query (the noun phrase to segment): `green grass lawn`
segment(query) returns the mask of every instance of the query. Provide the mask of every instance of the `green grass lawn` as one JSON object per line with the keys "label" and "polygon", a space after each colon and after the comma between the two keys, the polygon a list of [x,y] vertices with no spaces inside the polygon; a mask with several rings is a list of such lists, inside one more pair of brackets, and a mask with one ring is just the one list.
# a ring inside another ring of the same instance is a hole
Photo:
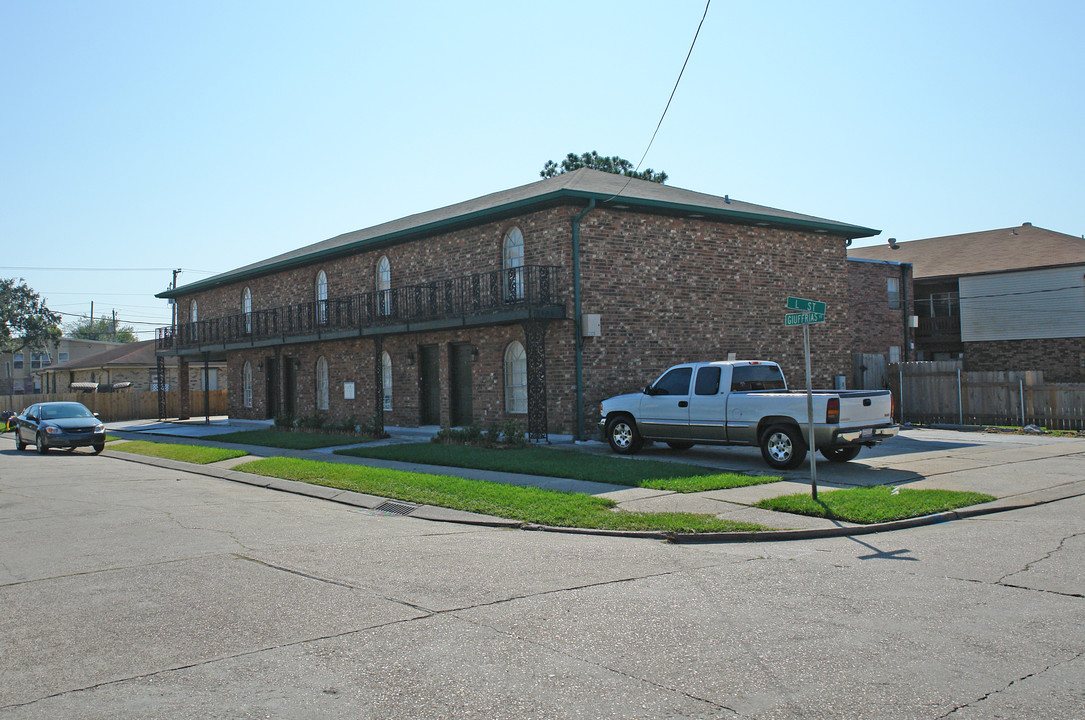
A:
{"label": "green grass lawn", "polygon": [[433,443],[411,443],[339,450],[336,454],[429,464],[566,478],[682,492],[695,492],[753,485],[780,481],[780,476],[756,476],[724,472],[692,464],[603,456],[572,450],[562,450],[532,447],[520,449],[494,449]]}
{"label": "green grass lawn", "polygon": [[900,488],[897,494],[892,494],[891,488],[884,486],[825,491],[819,493],[817,502],[808,494],[798,494],[761,500],[756,506],[766,509],[865,524],[891,521],[923,516],[972,505],[993,501],[995,497],[981,493],[938,490]]}
{"label": "green grass lawn", "polygon": [[272,429],[262,430],[243,431],[210,436],[205,439],[219,442],[245,444],[300,450],[341,445],[347,445],[369,441],[374,439],[366,436],[293,432]]}
{"label": "green grass lawn", "polygon": [[175,460],[197,464],[207,464],[246,455],[245,451],[200,446],[142,441],[128,441],[110,447],[120,452],[130,453]]}
{"label": "green grass lawn", "polygon": [[576,493],[567,493],[445,476],[286,458],[269,458],[242,464],[236,470],[376,495],[382,497],[467,511],[549,526],[618,530],[652,530],[682,533],[743,531],[752,532],[767,529],[759,525],[721,520],[711,515],[683,513],[639,513],[614,511],[615,503],[607,499]]}

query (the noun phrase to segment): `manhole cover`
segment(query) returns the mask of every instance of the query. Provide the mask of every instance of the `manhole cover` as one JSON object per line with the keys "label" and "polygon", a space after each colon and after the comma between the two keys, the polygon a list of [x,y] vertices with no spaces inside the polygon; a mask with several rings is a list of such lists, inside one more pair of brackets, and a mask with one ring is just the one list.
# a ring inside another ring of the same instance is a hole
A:
{"label": "manhole cover", "polygon": [[386,501],[373,509],[376,511],[399,515],[408,515],[422,505],[401,501]]}

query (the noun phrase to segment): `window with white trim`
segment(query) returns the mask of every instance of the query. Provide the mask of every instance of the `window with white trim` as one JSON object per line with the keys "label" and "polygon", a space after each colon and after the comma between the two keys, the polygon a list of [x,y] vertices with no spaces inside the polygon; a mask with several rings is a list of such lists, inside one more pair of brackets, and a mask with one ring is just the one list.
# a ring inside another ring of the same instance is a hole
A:
{"label": "window with white trim", "polygon": [[527,413],[527,366],[526,353],[522,344],[518,341],[514,341],[507,346],[504,357],[505,410],[510,413]]}
{"label": "window with white trim", "polygon": [[328,314],[327,310],[328,302],[328,283],[326,273],[321,269],[316,276],[315,288],[316,314],[317,323],[321,325],[327,324]]}
{"label": "window with white trim", "polygon": [[249,408],[253,408],[253,372],[251,362],[245,361],[243,368],[243,376],[242,380],[243,396],[243,406]]}
{"label": "window with white trim", "polygon": [[13,369],[23,369],[24,365],[24,355],[21,351],[13,354]]}
{"label": "window with white trim", "polygon": [[190,338],[194,341],[198,339],[197,323],[198,321],[198,307],[197,302],[194,298],[190,304],[190,311],[189,315],[190,323]]}
{"label": "window with white trim", "polygon": [[381,316],[388,316],[392,314],[391,309],[391,301],[390,262],[386,256],[382,256],[378,262],[376,272],[377,306],[377,314]]}
{"label": "window with white trim", "polygon": [[329,388],[328,365],[326,358],[322,356],[317,359],[316,368],[316,404],[318,410],[328,410],[329,406]]}
{"label": "window with white trim", "polygon": [[388,411],[392,410],[392,366],[390,356],[388,352],[382,352],[382,384],[383,410]]}
{"label": "window with white trim", "polygon": [[525,295],[524,280],[524,240],[521,230],[517,227],[513,227],[505,235],[502,248],[502,261],[504,296],[507,301],[518,301],[524,299]]}
{"label": "window with white trim", "polygon": [[242,296],[242,310],[244,327],[244,331],[247,335],[252,333],[252,297],[250,287],[245,287]]}
{"label": "window with white trim", "polygon": [[897,309],[901,308],[901,289],[900,278],[890,276],[887,280],[888,308],[892,309]]}

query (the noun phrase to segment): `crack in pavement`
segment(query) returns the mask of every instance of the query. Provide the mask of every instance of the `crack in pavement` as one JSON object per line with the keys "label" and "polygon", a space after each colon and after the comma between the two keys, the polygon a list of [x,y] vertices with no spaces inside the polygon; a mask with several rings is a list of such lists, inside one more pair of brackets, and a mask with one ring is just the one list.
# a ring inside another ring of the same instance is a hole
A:
{"label": "crack in pavement", "polygon": [[1082,657],[1085,652],[1080,652],[1067,659],[1047,666],[1037,671],[1012,680],[1003,687],[993,690],[974,700],[954,707],[950,710],[942,715],[938,716],[935,720],[943,720],[963,709],[971,707],[980,703],[1007,690],[1016,684],[1032,678],[1037,677],[1059,666],[1074,662]]}
{"label": "crack in pavement", "polygon": [[1026,572],[1036,565],[1048,559],[1061,550],[1067,541],[1071,539],[1085,534],[1085,533],[1073,533],[1062,538],[1056,547],[1042,557],[1034,561],[1027,563],[1025,567],[1021,569],[1007,574],[998,579],[994,584],[1004,584],[1011,587],[1019,587],[1003,582],[1014,575]]}

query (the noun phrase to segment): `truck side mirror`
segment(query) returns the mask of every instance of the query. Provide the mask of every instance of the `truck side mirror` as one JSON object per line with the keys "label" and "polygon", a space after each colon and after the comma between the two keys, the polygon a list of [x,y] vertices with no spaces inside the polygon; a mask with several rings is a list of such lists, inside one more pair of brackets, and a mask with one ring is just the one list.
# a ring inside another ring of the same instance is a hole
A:
{"label": "truck side mirror", "polygon": [[642,391],[642,393],[650,396],[654,395],[654,393],[652,388],[649,384],[649,386],[645,386]]}

